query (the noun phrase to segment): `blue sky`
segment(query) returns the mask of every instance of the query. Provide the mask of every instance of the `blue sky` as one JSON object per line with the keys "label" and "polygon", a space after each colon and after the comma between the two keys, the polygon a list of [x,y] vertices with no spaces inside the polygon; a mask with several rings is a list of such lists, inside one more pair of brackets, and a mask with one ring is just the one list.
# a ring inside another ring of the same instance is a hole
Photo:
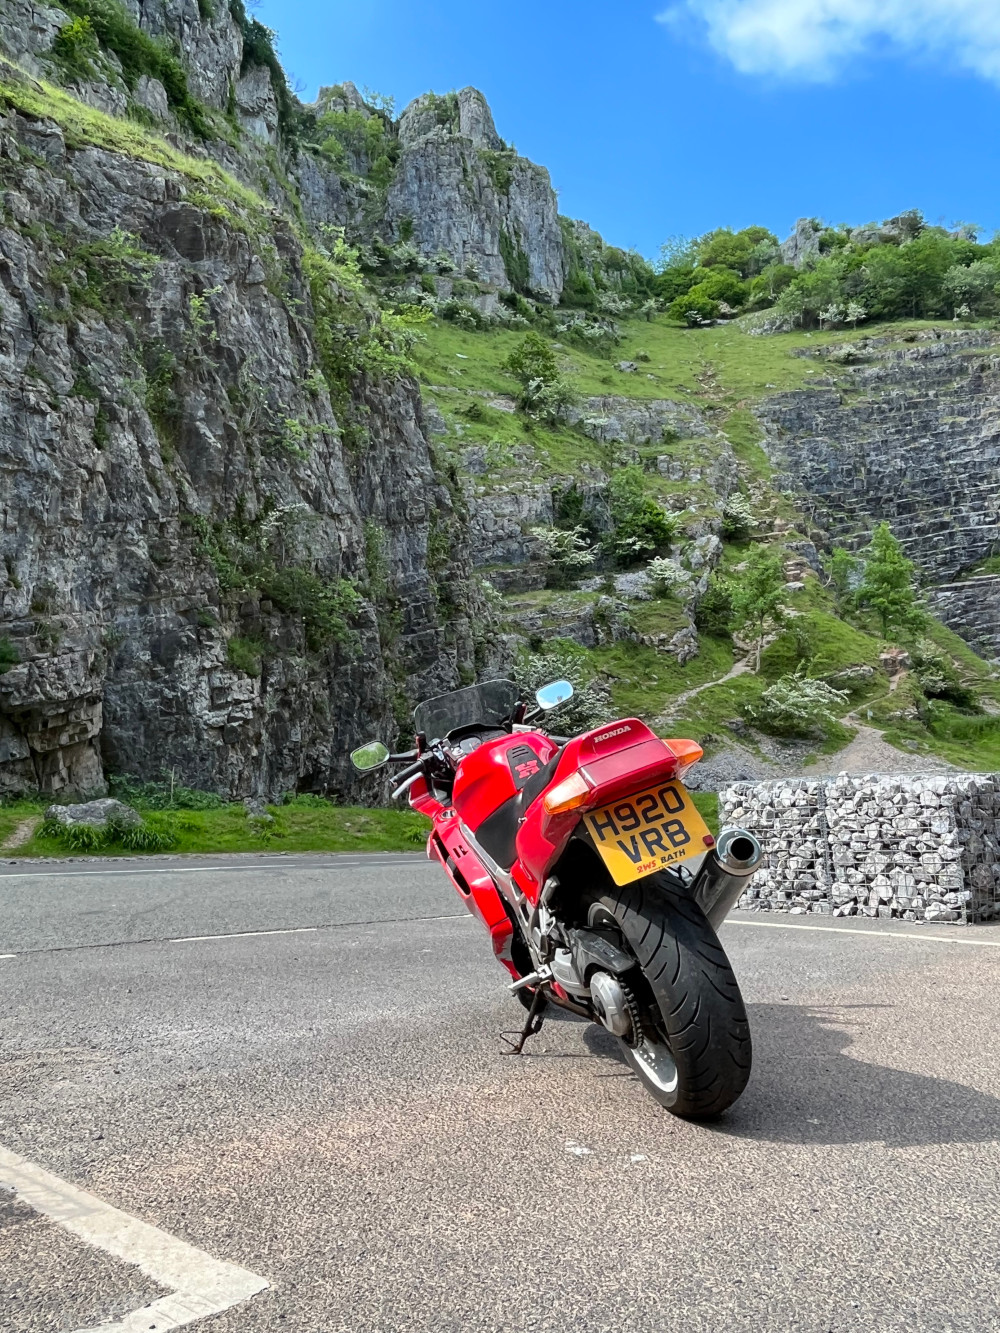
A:
{"label": "blue sky", "polygon": [[306,101],[323,85],[349,79],[395,97],[399,109],[423,91],[475,85],[487,94],[500,134],[550,170],[563,213],[590,221],[609,241],[653,256],[667,236],[697,234],[716,226],[763,223],[784,238],[799,215],[860,223],[919,206],[931,222],[969,221],[1000,229],[1000,3],[996,0],[620,0],[614,7],[594,0],[506,0],[503,5],[451,0],[261,0],[254,13],[277,32],[279,52]]}

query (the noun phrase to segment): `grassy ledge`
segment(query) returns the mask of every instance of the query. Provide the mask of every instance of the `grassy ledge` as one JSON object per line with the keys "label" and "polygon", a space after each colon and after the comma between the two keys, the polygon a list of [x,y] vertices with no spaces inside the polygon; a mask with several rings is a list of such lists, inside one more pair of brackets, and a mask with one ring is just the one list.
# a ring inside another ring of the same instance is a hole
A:
{"label": "grassy ledge", "polygon": [[86,105],[50,83],[24,75],[22,82],[0,73],[0,98],[4,105],[32,118],[53,120],[63,129],[68,146],[73,148],[96,147],[115,152],[174,171],[221,200],[227,200],[262,217],[279,216],[263,199],[211,159],[197,158],[183,152],[135,121],[116,118]]}

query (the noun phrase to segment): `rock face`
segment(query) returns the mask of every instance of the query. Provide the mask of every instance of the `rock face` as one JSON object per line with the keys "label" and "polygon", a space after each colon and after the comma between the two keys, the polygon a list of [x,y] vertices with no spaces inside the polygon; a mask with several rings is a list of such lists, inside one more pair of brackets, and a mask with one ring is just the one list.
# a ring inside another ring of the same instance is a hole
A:
{"label": "rock face", "polygon": [[911,921],[967,922],[993,920],[1000,914],[1000,784],[997,775],[965,774],[923,778],[844,775],[830,782],[800,779],[733,785],[720,793],[721,822],[739,824],[759,837],[766,857],[739,906],[750,909],[895,918]]}
{"label": "rock face", "polygon": [[[244,35],[228,3],[200,6],[197,0],[123,0],[123,7],[146,34],[163,39],[181,54],[192,96],[210,108],[224,111],[231,105],[244,130],[270,145],[277,144],[278,106],[268,67],[245,58]],[[29,0],[6,0],[0,11],[0,47],[32,75],[51,77],[54,69],[46,58],[60,29],[73,17],[63,9]],[[162,82],[143,74],[134,88],[122,77],[122,63],[113,55],[103,54],[95,64],[92,78],[76,80],[72,90],[83,100],[113,114],[126,114],[130,101],[173,128],[177,128]],[[221,153],[232,167],[239,167],[238,155]]]}
{"label": "rock face", "polygon": [[928,598],[934,615],[943,621],[988,660],[1000,660],[1000,576],[980,576],[934,588],[929,591]]}
{"label": "rock face", "polygon": [[[293,789],[351,791],[348,751],[372,734],[394,735],[409,698],[447,688],[472,668],[475,607],[459,487],[432,460],[415,383],[357,381],[352,412],[366,427],[348,449],[320,370],[315,319],[299,241],[279,216],[261,212],[251,224],[210,203],[177,171],[94,147],[69,147],[55,124],[8,113],[0,123],[5,212],[0,230],[0,471],[3,505],[0,557],[0,789],[100,789],[105,765],[150,779],[175,768],[177,780],[243,797]],[[343,603],[346,578],[379,592],[380,615],[364,597]]]}
{"label": "rock face", "polygon": [[[863,543],[875,522],[886,518],[929,585],[950,584],[1000,547],[1000,490],[996,487],[1000,453],[1000,337],[983,329],[914,335],[904,343],[890,339],[865,339],[816,354],[832,375],[824,386],[773,396],[757,412],[767,434],[763,444],[781,474],[776,483],[798,492],[804,507],[838,539],[853,547]],[[974,643],[995,644],[1000,617],[1000,580],[979,580],[967,595],[953,587],[932,598],[943,618],[959,632],[970,625]]]}
{"label": "rock face", "polygon": [[798,220],[791,235],[780,247],[782,263],[800,268],[810,259],[819,255],[819,237],[822,227],[815,219],[803,218]]}
{"label": "rock face", "polygon": [[[429,93],[413,101],[387,130],[399,153],[389,188],[366,179],[371,163],[357,150],[335,165],[313,142],[303,142],[276,168],[266,150],[281,147],[279,99],[288,93],[276,87],[271,68],[228,3],[199,4],[198,0],[126,0],[125,7],[142,31],[162,39],[180,53],[192,98],[237,122],[245,137],[238,149],[219,136],[197,151],[206,150],[247,183],[285,204],[283,170],[294,180],[302,217],[312,225],[344,226],[356,241],[410,242],[427,258],[445,258],[461,284],[481,284],[488,294],[515,289],[554,302],[562,292],[567,259],[555,194],[547,170],[518,155],[498,136],[486,98],[472,87],[441,97]],[[79,77],[70,85],[74,94],[99,109],[124,117],[133,107],[177,133],[186,131],[170,107],[163,83],[144,74],[137,83],[125,77],[117,56],[102,52],[91,77]],[[0,10],[0,48],[31,74],[52,76],[51,45],[70,18],[65,10],[28,0],[6,0]],[[369,118],[373,113],[351,82],[323,90],[323,98],[306,115],[335,110]]]}
{"label": "rock face", "polygon": [[561,293],[563,280],[563,244],[556,199],[547,170],[510,151],[497,134],[488,105],[479,91],[469,87],[444,99],[428,93],[407,106],[399,122],[400,158],[385,206],[385,224],[394,239],[407,238],[426,256],[446,255],[460,273],[502,290],[521,289],[556,302]]}

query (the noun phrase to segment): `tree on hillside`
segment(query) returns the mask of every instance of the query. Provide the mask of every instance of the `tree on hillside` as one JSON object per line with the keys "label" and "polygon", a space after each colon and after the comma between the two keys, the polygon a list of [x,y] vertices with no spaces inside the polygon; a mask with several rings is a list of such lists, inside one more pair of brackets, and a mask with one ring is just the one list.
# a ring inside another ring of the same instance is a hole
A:
{"label": "tree on hillside", "polygon": [[862,562],[844,548],[835,547],[826,562],[826,567],[834,593],[838,608],[842,610],[851,606],[854,601],[855,593],[862,576]]}
{"label": "tree on hillside", "polygon": [[503,364],[503,368],[508,371],[523,385],[527,385],[534,379],[548,384],[556,379],[558,372],[557,362],[554,350],[546,340],[535,331],[526,334],[516,346]]}
{"label": "tree on hillside", "polygon": [[738,576],[730,585],[732,612],[731,627],[736,632],[742,632],[750,639],[752,646],[752,670],[759,673],[764,639],[768,634],[782,625],[786,618],[782,606],[784,594],[784,575],[780,556],[759,545],[753,549]]}
{"label": "tree on hillside", "polygon": [[530,418],[555,424],[563,413],[575,400],[575,394],[569,383],[559,375],[555,352],[548,342],[535,331],[526,334],[516,346],[503,364],[503,368],[516,378],[521,385],[517,403]]}
{"label": "tree on hillside", "polygon": [[675,515],[666,513],[656,501],[645,493],[645,479],[640,467],[633,465],[617,469],[613,474],[609,489],[609,504],[612,529],[605,539],[605,549],[622,567],[628,567],[668,549],[676,533],[678,520]]}
{"label": "tree on hillside", "polygon": [[984,260],[977,260],[967,266],[955,266],[945,273],[942,284],[945,295],[953,307],[956,314],[961,307],[966,306],[975,314],[988,314],[996,308],[998,288],[1000,284],[1000,272],[994,263]]}
{"label": "tree on hillside", "polygon": [[888,522],[883,521],[875,527],[869,547],[865,551],[865,561],[863,578],[855,593],[856,605],[870,608],[879,618],[884,637],[888,635],[891,628],[917,630],[925,623],[925,617],[918,607],[914,576],[915,565],[906,558],[901,545],[892,533]]}

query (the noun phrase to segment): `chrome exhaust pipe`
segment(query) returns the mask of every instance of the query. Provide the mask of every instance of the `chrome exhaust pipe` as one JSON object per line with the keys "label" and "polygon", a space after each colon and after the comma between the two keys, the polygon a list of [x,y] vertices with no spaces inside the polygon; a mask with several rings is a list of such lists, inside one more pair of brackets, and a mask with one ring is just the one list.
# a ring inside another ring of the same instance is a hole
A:
{"label": "chrome exhaust pipe", "polygon": [[718,931],[730,910],[736,903],[746,887],[748,881],[760,866],[764,855],[761,846],[755,835],[741,828],[726,828],[720,835],[715,847],[708,852],[691,885],[692,895],[713,928]]}

